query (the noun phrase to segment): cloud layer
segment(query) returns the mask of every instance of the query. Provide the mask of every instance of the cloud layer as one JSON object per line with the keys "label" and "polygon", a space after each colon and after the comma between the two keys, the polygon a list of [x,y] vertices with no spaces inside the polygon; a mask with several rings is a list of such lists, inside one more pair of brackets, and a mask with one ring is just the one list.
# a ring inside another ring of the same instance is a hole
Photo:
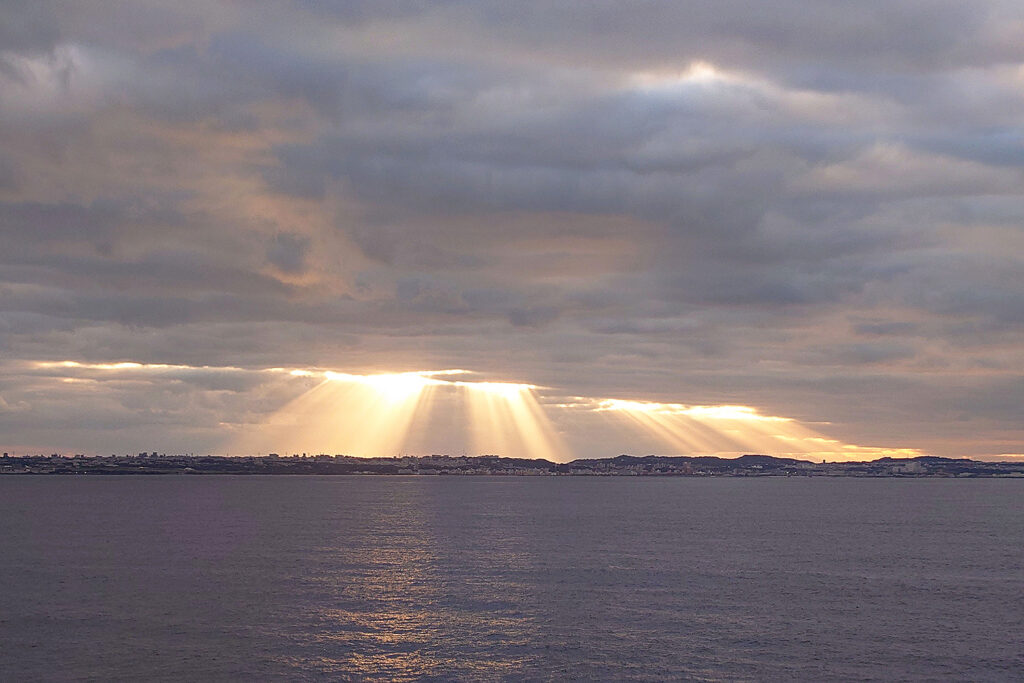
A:
{"label": "cloud layer", "polygon": [[289,391],[253,372],[210,384],[210,372],[152,381],[53,386],[22,370],[33,361],[131,362],[247,369],[316,366],[358,372],[464,367],[491,378],[554,387],[560,394],[696,405],[743,405],[817,425],[842,442],[959,456],[1024,452],[1020,407],[1024,397],[1024,12],[1018,2],[615,3],[195,2],[34,2],[5,3],[0,12],[0,346],[0,431],[14,448],[199,451],[217,449],[226,426],[254,423],[289,400]]}

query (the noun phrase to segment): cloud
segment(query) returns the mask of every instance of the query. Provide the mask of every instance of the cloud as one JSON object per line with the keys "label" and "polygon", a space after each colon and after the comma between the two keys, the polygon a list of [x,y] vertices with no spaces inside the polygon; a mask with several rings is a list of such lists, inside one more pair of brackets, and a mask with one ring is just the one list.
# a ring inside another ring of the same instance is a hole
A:
{"label": "cloud", "polygon": [[[255,368],[301,364],[359,371],[462,367],[574,394],[705,405],[749,405],[809,422],[832,422],[844,443],[922,446],[939,453],[1018,452],[1022,433],[999,401],[1013,399],[1024,358],[1018,337],[1024,320],[1021,223],[1023,14],[1017,2],[775,3],[769,8],[745,2],[524,3],[260,2],[246,6],[195,1],[127,5],[109,0],[93,3],[12,2],[0,9],[0,348],[11,361],[78,359]],[[170,433],[170,415],[196,425],[194,451],[213,445],[218,424],[256,419],[244,396],[265,405],[286,395],[224,379],[224,396],[178,379],[130,393],[85,376],[74,397],[96,396],[95,445],[119,422],[137,420],[140,442]],[[18,374],[7,379],[6,405],[30,406],[18,443],[38,443],[45,420],[72,410],[69,402]],[[933,423],[944,410],[934,396],[972,396],[955,428]],[[178,413],[170,404],[175,390],[196,400]],[[999,437],[961,436],[963,424]]]}
{"label": "cloud", "polygon": [[36,53],[48,51],[57,43],[60,37],[60,32],[52,4],[47,2],[35,2],[31,0],[13,0],[5,5],[4,22],[0,30],[0,50],[10,53]]}
{"label": "cloud", "polygon": [[310,240],[300,235],[285,233],[280,233],[273,238],[267,247],[267,260],[274,266],[286,273],[298,273],[304,271],[307,266],[306,260],[310,245]]}

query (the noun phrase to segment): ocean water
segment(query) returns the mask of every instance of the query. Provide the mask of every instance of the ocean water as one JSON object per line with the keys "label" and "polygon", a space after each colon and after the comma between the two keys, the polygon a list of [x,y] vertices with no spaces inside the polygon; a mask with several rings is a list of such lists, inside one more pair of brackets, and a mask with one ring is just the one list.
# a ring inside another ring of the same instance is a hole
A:
{"label": "ocean water", "polygon": [[194,476],[130,477],[0,477],[0,680],[311,680],[334,679],[443,680],[1024,680],[1024,482],[1008,480],[766,478],[272,477]]}

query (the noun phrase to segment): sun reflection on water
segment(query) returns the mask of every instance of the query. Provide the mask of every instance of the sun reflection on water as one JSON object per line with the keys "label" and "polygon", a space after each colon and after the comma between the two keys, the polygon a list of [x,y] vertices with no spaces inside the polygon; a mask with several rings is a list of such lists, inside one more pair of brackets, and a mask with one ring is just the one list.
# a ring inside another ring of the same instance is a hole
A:
{"label": "sun reflection on water", "polygon": [[[358,518],[340,520],[343,526],[316,550],[310,572],[301,579],[312,609],[300,618],[316,627],[303,630],[317,634],[313,649],[320,655],[308,670],[318,675],[406,681],[445,677],[472,678],[483,675],[490,679],[528,670],[538,662],[537,652],[528,650],[537,628],[530,611],[522,609],[535,601],[512,576],[533,564],[522,552],[510,547],[492,517],[476,514],[426,481],[415,480],[359,495]],[[459,634],[473,634],[472,640],[459,639]]]}

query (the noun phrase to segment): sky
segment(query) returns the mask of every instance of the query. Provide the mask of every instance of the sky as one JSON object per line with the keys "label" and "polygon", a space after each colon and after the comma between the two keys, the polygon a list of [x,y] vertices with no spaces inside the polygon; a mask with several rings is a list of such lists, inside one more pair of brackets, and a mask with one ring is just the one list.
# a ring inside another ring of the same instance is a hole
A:
{"label": "sky", "polygon": [[1024,10],[1020,0],[792,1],[336,1],[8,0],[0,5],[0,446],[8,452],[342,452],[363,455],[492,453],[558,459],[636,454],[768,454],[840,460],[910,455],[1003,458],[1024,453]]}

